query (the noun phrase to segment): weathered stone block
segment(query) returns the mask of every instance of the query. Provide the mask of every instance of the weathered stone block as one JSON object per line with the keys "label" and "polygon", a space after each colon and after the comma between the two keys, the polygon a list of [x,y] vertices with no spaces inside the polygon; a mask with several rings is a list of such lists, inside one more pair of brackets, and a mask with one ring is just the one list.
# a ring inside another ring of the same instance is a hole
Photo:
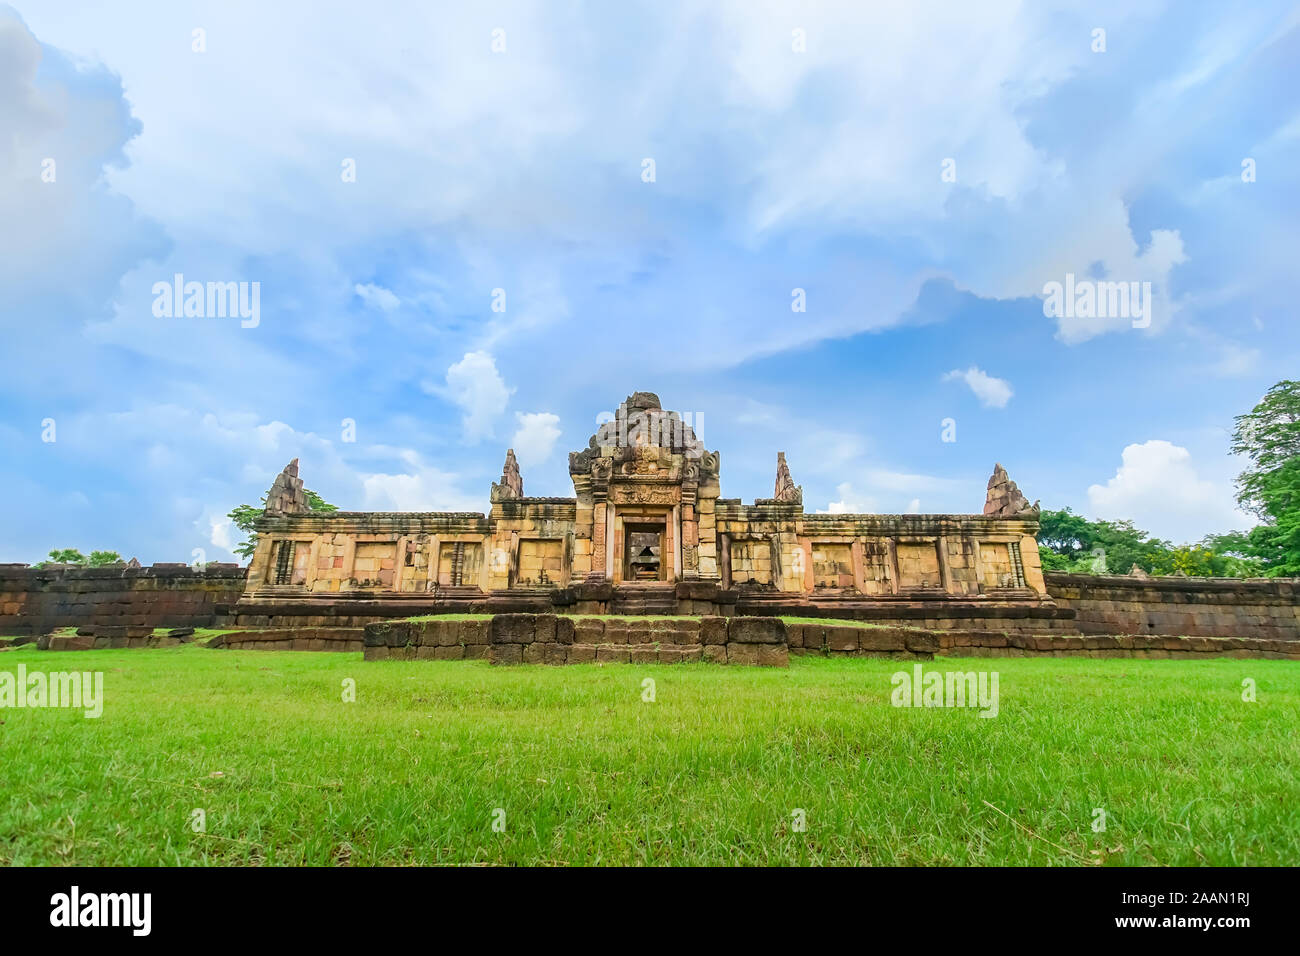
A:
{"label": "weathered stone block", "polygon": [[523,645],[519,643],[492,643],[490,647],[488,660],[491,664],[498,665],[518,664],[523,662]]}
{"label": "weathered stone block", "polygon": [[[858,646],[859,650],[871,652],[883,652],[900,651],[904,650],[906,638],[911,632],[896,628],[877,627],[879,628],[862,628],[858,630]],[[827,647],[833,650],[832,637],[828,632],[827,639]],[[936,636],[935,642],[936,648],[940,640]]]}
{"label": "weathered stone block", "polygon": [[422,646],[448,646],[460,643],[460,622],[456,620],[436,619],[419,622],[416,626],[418,644]]}
{"label": "weathered stone block", "polygon": [[630,662],[635,663],[653,663],[657,661],[658,657],[658,647],[653,644],[636,644],[628,646],[629,658]]}
{"label": "weathered stone block", "polygon": [[566,616],[558,616],[555,621],[555,643],[562,645],[572,645],[575,641],[576,628],[573,618]]}
{"label": "weathered stone block", "polygon": [[626,645],[622,646],[608,645],[602,645],[597,648],[596,660],[601,663],[618,662],[627,663],[629,660],[629,649]]}
{"label": "weathered stone block", "polygon": [[574,585],[573,589],[575,597],[578,601],[597,602],[607,602],[612,599],[614,591],[612,584],[607,583],[593,584],[583,584]]}
{"label": "weathered stone block", "polygon": [[775,617],[755,617],[743,616],[728,619],[727,636],[728,644],[786,644],[786,630],[784,622]]}
{"label": "weathered stone block", "polygon": [[590,663],[596,660],[597,652],[597,648],[594,644],[576,643],[569,647],[567,662],[571,664],[584,663]]}
{"label": "weathered stone block", "polygon": [[859,635],[865,635],[870,642],[870,630],[843,626],[832,626],[825,628],[825,643],[828,650],[841,652],[857,650],[860,646]]}
{"label": "weathered stone block", "polygon": [[89,650],[94,648],[95,638],[91,636],[51,636],[47,650],[57,651],[78,650]]}
{"label": "weathered stone block", "polygon": [[490,621],[489,632],[491,644],[530,644],[535,642],[536,624],[537,615],[524,613],[507,613],[494,615]]}
{"label": "weathered stone block", "polygon": [[536,616],[534,630],[534,640],[539,643],[547,644],[556,643],[557,616],[553,614],[540,614]]}
{"label": "weathered stone block", "polygon": [[727,641],[727,626],[728,618],[720,616],[706,616],[700,620],[700,640],[703,645],[724,645]]}
{"label": "weathered stone block", "polygon": [[905,633],[903,640],[903,644],[908,651],[919,654],[923,653],[928,654],[936,653],[940,648],[938,635],[916,632]]}
{"label": "weathered stone block", "polygon": [[723,644],[702,645],[701,660],[714,663],[727,663],[727,645]]}
{"label": "weathered stone block", "polygon": [[753,666],[758,664],[758,645],[745,643],[727,643],[726,648],[726,660],[728,664],[733,664]]}

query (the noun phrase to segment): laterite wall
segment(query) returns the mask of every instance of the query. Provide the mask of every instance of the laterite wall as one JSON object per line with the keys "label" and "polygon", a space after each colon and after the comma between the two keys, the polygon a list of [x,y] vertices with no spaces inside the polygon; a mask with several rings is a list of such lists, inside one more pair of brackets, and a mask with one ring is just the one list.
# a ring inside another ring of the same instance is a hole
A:
{"label": "laterite wall", "polygon": [[1276,640],[1300,640],[1300,579],[1225,579],[1178,577],[1137,578],[1126,576],[1104,576],[1050,573],[1045,576],[1048,591],[1059,606],[1075,610],[1074,625],[1084,634],[1162,635],[1196,637],[1235,637]]}
{"label": "laterite wall", "polygon": [[64,568],[35,569],[22,565],[0,565],[0,635],[17,636],[47,633],[61,627],[99,626],[205,627],[221,623],[243,591],[245,570],[235,565],[210,565],[201,572],[182,564],[157,564],[148,567]]}

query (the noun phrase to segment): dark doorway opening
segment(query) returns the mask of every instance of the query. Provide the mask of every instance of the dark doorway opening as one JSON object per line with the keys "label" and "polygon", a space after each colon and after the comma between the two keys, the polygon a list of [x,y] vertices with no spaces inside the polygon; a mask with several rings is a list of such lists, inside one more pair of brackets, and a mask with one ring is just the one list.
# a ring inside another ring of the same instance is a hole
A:
{"label": "dark doorway opening", "polygon": [[649,582],[665,580],[662,550],[664,533],[662,525],[630,525],[625,525],[624,556],[624,580],[628,582]]}

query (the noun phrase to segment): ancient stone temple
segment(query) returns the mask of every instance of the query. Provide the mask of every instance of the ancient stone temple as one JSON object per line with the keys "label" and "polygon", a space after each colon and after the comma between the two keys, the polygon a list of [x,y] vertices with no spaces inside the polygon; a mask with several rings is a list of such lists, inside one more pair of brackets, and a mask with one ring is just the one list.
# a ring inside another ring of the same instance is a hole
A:
{"label": "ancient stone temple", "polygon": [[808,514],[783,452],[777,452],[774,496],[749,503],[720,496],[720,454],[706,449],[679,413],[664,410],[654,393],[637,392],[568,461],[574,493],[571,497],[527,497],[514,451],[507,451],[501,479],[491,485],[489,513],[403,513],[311,512],[294,460],[276,480],[268,497],[240,611],[330,616],[429,612],[478,606],[486,610],[554,606],[615,613],[728,613],[728,605],[765,603],[774,607],[862,608],[877,605],[967,603],[1035,606],[1050,602],[1046,595],[1035,538],[1039,516],[999,464],[989,484],[982,514],[930,515]]}

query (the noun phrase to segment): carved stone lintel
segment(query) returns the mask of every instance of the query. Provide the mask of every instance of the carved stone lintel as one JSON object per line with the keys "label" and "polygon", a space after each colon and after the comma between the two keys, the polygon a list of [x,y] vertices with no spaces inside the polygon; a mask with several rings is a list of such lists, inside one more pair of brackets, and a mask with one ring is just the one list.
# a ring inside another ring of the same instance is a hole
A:
{"label": "carved stone lintel", "polygon": [[636,504],[673,505],[678,503],[680,499],[678,487],[674,486],[636,485],[619,485],[611,486],[610,493],[610,500],[617,504]]}

